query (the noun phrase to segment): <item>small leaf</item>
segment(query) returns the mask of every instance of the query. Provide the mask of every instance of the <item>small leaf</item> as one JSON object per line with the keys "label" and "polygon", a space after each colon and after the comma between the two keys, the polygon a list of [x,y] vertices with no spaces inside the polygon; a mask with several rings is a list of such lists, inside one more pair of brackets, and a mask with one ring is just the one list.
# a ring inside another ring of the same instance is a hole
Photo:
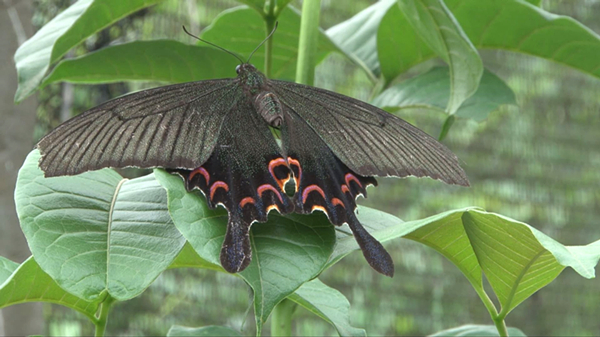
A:
{"label": "small leaf", "polygon": [[4,283],[13,273],[19,266],[19,264],[1,256],[0,257],[0,284]]}
{"label": "small leaf", "polygon": [[[480,48],[506,50],[535,56],[567,65],[593,76],[600,77],[600,41],[600,36],[570,17],[551,14],[529,3],[519,0],[488,1],[474,0],[445,0],[445,4],[452,13],[474,46]],[[377,37],[378,52],[382,73],[388,81],[395,78],[415,65],[432,58],[436,55],[414,31],[398,7],[392,6],[381,21]],[[397,51],[402,45],[402,54]]]}
{"label": "small leaf", "polygon": [[376,33],[379,27],[381,20],[389,8],[396,3],[396,0],[382,0],[368,7],[351,18],[332,27],[327,30],[327,35],[352,59],[361,65],[372,79],[380,76],[380,67],[377,52],[377,48]]}
{"label": "small leaf", "polygon": [[224,272],[223,268],[219,265],[214,264],[202,259],[190,244],[187,241],[186,243],[180,252],[172,263],[168,268],[199,268],[210,269]]}
{"label": "small leaf", "polygon": [[[400,237],[411,239],[428,245],[446,257],[459,268],[478,292],[483,291],[482,280],[483,271],[502,305],[502,313],[506,314],[524,300],[556,278],[565,267],[571,267],[582,276],[588,278],[594,277],[594,268],[600,258],[600,240],[585,246],[564,246],[528,225],[499,215],[471,208],[449,211],[420,220],[404,222],[386,213],[363,207],[359,207],[359,219],[376,239],[385,241]],[[358,247],[349,232],[339,231],[337,243],[329,264],[334,263]]]}
{"label": "small leaf", "polygon": [[[316,277],[326,264],[335,244],[335,230],[323,214],[303,215],[289,215],[284,217],[275,213],[270,213],[268,222],[253,224],[250,236],[252,251],[252,263],[239,275],[254,289],[254,304],[257,328],[259,332],[275,305],[295,291],[304,283]],[[226,228],[228,214],[223,208],[209,209],[203,196],[198,192],[187,192],[180,177],[170,174],[163,170],[155,170],[156,179],[167,189],[170,214],[176,226],[202,259],[219,266],[219,255]]]}
{"label": "small leaf", "polygon": [[[224,11],[213,22],[201,35],[203,39],[227,49],[236,52],[245,58],[266,38],[266,26],[262,18],[253,9],[243,7]],[[288,6],[280,13],[278,29],[272,37],[273,41],[272,60],[272,74],[271,78],[280,79],[294,80],[295,76],[298,51],[300,20],[300,14]],[[338,49],[321,30],[317,53],[317,63],[324,59],[327,54]],[[251,61],[259,70],[264,72],[264,45],[253,56]]]}
{"label": "small leaf", "polygon": [[0,279],[0,308],[16,304],[28,302],[47,302],[62,305],[78,311],[91,318],[92,318],[98,309],[100,301],[89,302],[77,297],[65,291],[47,274],[43,271],[31,256],[23,264],[19,265],[11,261],[1,258],[2,264],[6,266],[6,260],[11,267],[18,266],[6,280]]}
{"label": "small leaf", "polygon": [[167,337],[182,336],[200,336],[198,337],[205,336],[209,337],[213,336],[217,337],[221,336],[225,337],[230,336],[242,336],[241,333],[236,330],[227,327],[221,326],[208,326],[196,328],[185,327],[181,326],[172,326],[167,333]]}
{"label": "small leaf", "polygon": [[15,102],[19,102],[34,92],[42,81],[49,67],[63,56],[72,48],[80,43],[88,37],[122,18],[134,12],[159,2],[161,0],[131,0],[127,1],[115,0],[81,0],[76,2],[45,25],[31,38],[21,45],[16,52],[14,57],[19,79],[19,84],[15,98]]}
{"label": "small leaf", "polygon": [[154,41],[138,41],[104,48],[96,52],[85,55],[81,57],[60,62],[54,70],[44,81],[42,86],[55,82],[63,81],[77,83],[102,83],[124,81],[159,81],[177,83],[217,78],[234,77],[237,60],[221,51],[211,47],[191,45],[169,40],[158,40]]}
{"label": "small leaf", "polygon": [[[372,104],[390,111],[394,111],[398,108],[421,107],[431,107],[443,109],[448,105],[450,82],[448,67],[435,67],[429,71],[390,87],[373,100]],[[514,92],[499,78],[491,72],[485,70],[478,88],[474,95],[465,101],[454,115],[458,117],[467,118],[479,121],[485,120],[491,112],[498,110],[501,105],[510,104],[517,105]]]}
{"label": "small leaf", "polygon": [[476,92],[483,72],[483,63],[477,51],[452,14],[441,0],[400,0],[398,3],[406,18],[417,33],[428,46],[450,66],[450,93],[446,111],[450,114],[454,114],[465,100]]}
{"label": "small leaf", "polygon": [[[468,337],[488,337],[500,336],[495,326],[489,325],[464,325],[459,327],[449,329],[438,332],[428,336],[431,337],[451,337],[455,336]],[[524,333],[517,328],[509,327],[507,330],[509,336],[514,337],[527,337]]]}
{"label": "small leaf", "polygon": [[34,150],[28,156],[18,176],[15,192],[15,203],[23,231],[33,254],[42,269],[50,275],[64,289],[77,296],[89,301],[96,300],[106,291],[117,300],[127,300],[140,294],[164,270],[169,266],[185,243],[184,239],[173,225],[169,216],[165,191],[151,175],[131,180],[124,179],[113,170],[106,169],[84,173],[76,176],[45,178],[38,166],[40,155],[38,150]]}
{"label": "small leaf", "polygon": [[287,298],[297,303],[318,316],[332,324],[336,329],[340,336],[366,336],[365,330],[352,327],[350,324],[349,313],[350,304],[343,294],[333,288],[329,287],[317,279],[305,283],[293,294]]}

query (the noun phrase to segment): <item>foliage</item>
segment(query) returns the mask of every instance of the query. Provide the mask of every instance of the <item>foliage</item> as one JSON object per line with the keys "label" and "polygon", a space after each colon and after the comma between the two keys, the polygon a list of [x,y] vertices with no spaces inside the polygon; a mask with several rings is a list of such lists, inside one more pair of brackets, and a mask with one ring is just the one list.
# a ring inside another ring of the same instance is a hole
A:
{"label": "foliage", "polygon": [[[221,210],[209,210],[201,196],[186,192],[180,179],[159,169],[149,176],[128,180],[109,168],[72,177],[45,178],[37,165],[40,153],[32,151],[19,172],[15,196],[19,220],[34,256],[20,265],[0,257],[0,307],[30,301],[56,302],[85,314],[97,328],[97,334],[103,334],[111,304],[138,296],[167,268],[203,268],[223,272],[217,260],[228,214]],[[456,118],[484,120],[502,104],[516,104],[514,94],[502,80],[484,68],[477,49],[490,48],[515,51],[565,64],[599,78],[600,37],[571,18],[554,15],[522,0],[400,0],[382,1],[325,32],[320,31],[306,49],[315,51],[311,58],[319,62],[332,52],[342,53],[365,71],[375,86],[373,103],[396,113],[410,109],[449,114],[439,138],[445,137]],[[497,331],[487,326],[465,326],[438,333],[443,335],[524,334],[505,326],[504,320],[510,311],[569,267],[585,278],[594,278],[594,268],[600,258],[600,240],[585,246],[565,246],[524,223],[476,208],[454,210],[407,223],[389,214],[361,206],[358,218],[380,242],[403,237],[425,244],[443,255],[461,270],[489,312]],[[130,1],[111,4],[97,0],[80,0],[45,26],[16,52],[15,61],[19,74],[19,87],[15,100],[20,101],[39,88],[56,82],[99,83],[132,80],[179,82],[233,76],[234,59],[206,45],[188,45],[168,40],[130,42],[114,46],[70,60],[60,60],[70,49],[121,18],[160,1]],[[366,335],[364,330],[350,326],[348,302],[341,293],[318,280],[319,274],[359,247],[346,227],[334,230],[323,214],[271,216],[269,222],[254,227],[251,234],[254,256],[250,267],[238,275],[253,289],[257,335],[273,310],[279,322],[291,319],[290,303],[296,303],[333,325],[340,335]],[[281,22],[270,46],[255,54],[252,61],[274,78],[293,80],[297,72],[314,71],[298,55],[298,40],[318,22],[301,23],[300,13],[288,5],[289,1],[245,0],[246,7],[223,11],[200,36],[245,57],[260,43],[275,18]],[[174,326],[168,335],[228,335],[234,332],[224,327],[185,328]],[[408,80],[405,73],[436,56],[448,66],[427,68]],[[484,288],[484,275],[492,289]],[[499,300],[497,305],[490,298],[490,292]]]}

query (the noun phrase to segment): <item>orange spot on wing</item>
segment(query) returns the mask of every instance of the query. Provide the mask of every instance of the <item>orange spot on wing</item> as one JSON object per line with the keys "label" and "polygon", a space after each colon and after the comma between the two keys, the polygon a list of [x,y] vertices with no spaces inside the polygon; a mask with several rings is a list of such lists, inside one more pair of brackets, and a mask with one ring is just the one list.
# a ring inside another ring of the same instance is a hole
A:
{"label": "orange spot on wing", "polygon": [[197,168],[191,172],[188,179],[191,181],[195,175],[199,173],[203,175],[207,184],[209,183],[210,175],[203,167],[198,167],[200,168]]}
{"label": "orange spot on wing", "polygon": [[229,191],[229,187],[228,186],[225,182],[221,181],[216,181],[210,188],[210,199],[212,200],[214,196],[214,194],[217,188],[222,188],[226,190],[224,191]]}
{"label": "orange spot on wing", "polygon": [[339,205],[340,205],[345,208],[345,205],[344,204],[340,199],[336,198],[332,198],[331,201],[334,206]]}
{"label": "orange spot on wing", "polygon": [[350,181],[355,181],[361,189],[363,187],[358,178],[356,178],[353,174],[349,173],[348,172],[345,176],[345,180],[347,185],[350,186]]}
{"label": "orange spot on wing", "polygon": [[305,188],[302,195],[302,203],[304,203],[309,193],[313,191],[317,191],[325,200],[325,194],[323,190],[318,186],[313,184],[314,185],[310,185]]}
{"label": "orange spot on wing", "polygon": [[283,203],[283,200],[279,192],[276,188],[269,184],[263,184],[257,188],[257,190],[259,197],[262,197],[262,193],[267,190],[270,190],[274,192],[278,197],[281,203]]}
{"label": "orange spot on wing", "polygon": [[313,211],[318,210],[322,211],[327,214],[327,212],[325,208],[325,207],[319,205],[315,205],[311,208],[311,212],[315,212]]}
{"label": "orange spot on wing", "polygon": [[342,193],[350,193],[350,191],[347,185],[346,184],[342,184],[344,185],[341,185],[341,189]]}
{"label": "orange spot on wing", "polygon": [[250,203],[251,204],[255,204],[255,202],[253,198],[251,197],[246,197],[242,199],[240,203],[240,207],[243,208],[246,204]]}
{"label": "orange spot on wing", "polygon": [[279,213],[280,211],[277,205],[275,204],[272,205],[268,206],[266,210],[267,210],[267,214],[268,213],[273,209],[276,209]]}

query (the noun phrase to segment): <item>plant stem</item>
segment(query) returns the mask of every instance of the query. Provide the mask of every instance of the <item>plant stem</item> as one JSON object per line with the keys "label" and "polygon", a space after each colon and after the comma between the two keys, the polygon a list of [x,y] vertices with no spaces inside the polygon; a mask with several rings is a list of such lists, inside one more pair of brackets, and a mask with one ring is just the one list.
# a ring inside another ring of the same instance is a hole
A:
{"label": "plant stem", "polygon": [[[274,27],[277,17],[274,13],[275,6],[276,0],[271,0],[267,2],[266,12],[264,16],[266,27],[266,35],[270,34]],[[264,64],[265,75],[268,79],[271,77],[272,67],[272,56],[273,40],[273,36],[265,42],[265,55]]]}
{"label": "plant stem", "polygon": [[320,7],[320,0],[304,0],[302,11],[299,45],[297,69],[296,70],[296,82],[302,84],[313,85],[314,81],[314,71],[316,64],[316,55],[318,42]]}
{"label": "plant stem", "polygon": [[505,325],[504,317],[498,316],[494,318],[493,319],[498,332],[501,337],[507,337],[509,336],[507,330],[506,323]]}
{"label": "plant stem", "polygon": [[494,304],[487,294],[483,288],[472,283],[473,286],[476,292],[479,296],[494,322],[498,332],[501,337],[508,337],[508,333],[504,319],[506,315],[504,312],[498,312]]}
{"label": "plant stem", "polygon": [[105,333],[107,322],[108,315],[111,307],[115,301],[109,294],[101,305],[100,309],[100,313],[98,317],[96,322],[94,322],[96,327],[95,330],[95,337],[104,337]]}
{"label": "plant stem", "polygon": [[291,318],[294,311],[296,307],[295,303],[287,299],[284,299],[274,308],[271,319],[271,336],[292,336]]}

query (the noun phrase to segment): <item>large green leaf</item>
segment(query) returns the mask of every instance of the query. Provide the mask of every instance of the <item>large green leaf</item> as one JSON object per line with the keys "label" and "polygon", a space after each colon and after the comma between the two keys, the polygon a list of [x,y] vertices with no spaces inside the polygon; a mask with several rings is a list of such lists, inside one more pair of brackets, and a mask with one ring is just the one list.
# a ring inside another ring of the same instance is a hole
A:
{"label": "large green leaf", "polygon": [[191,45],[169,40],[158,40],[154,41],[139,41],[108,47],[78,58],[62,61],[44,81],[42,85],[46,85],[54,82],[63,81],[78,83],[101,83],[131,80],[158,81],[177,83],[217,78],[236,77],[235,68],[239,62],[234,58],[217,49],[211,47]]}
{"label": "large green leaf", "polygon": [[[567,65],[593,76],[600,77],[600,38],[597,34],[570,17],[551,14],[527,2],[520,0],[445,0],[446,4],[470,40],[478,48],[507,50],[532,55]],[[377,37],[378,52],[382,73],[389,82],[415,65],[436,56],[430,47],[416,34],[399,8],[394,6],[390,8],[381,22]],[[402,53],[398,52],[398,46],[402,46]]]}
{"label": "large green leaf", "polygon": [[[428,72],[397,84],[390,87],[373,100],[372,104],[390,111],[402,108],[409,108],[422,107],[443,110],[448,104],[450,84],[449,69],[445,67],[435,67]],[[486,70],[483,75],[479,86],[475,94],[465,101],[456,112],[456,116],[480,121],[485,120],[490,113],[497,110],[502,104],[517,104],[514,92],[499,78],[494,74]]]}
{"label": "large green leaf", "polygon": [[445,110],[451,115],[455,113],[464,101],[474,94],[478,87],[483,71],[483,64],[476,49],[468,39],[452,14],[441,0],[399,0],[398,4],[403,12],[405,17],[418,35],[431,49],[449,65],[450,71],[450,93],[448,102]]}
{"label": "large green leaf", "polygon": [[105,290],[116,300],[126,300],[138,295],[164,270],[169,266],[186,242],[172,223],[167,210],[166,192],[151,175],[131,180],[124,179],[113,170],[105,169],[68,177],[45,178],[38,166],[40,155],[38,150],[34,150],[28,156],[19,173],[15,193],[16,207],[23,231],[33,254],[40,267],[69,292],[88,301],[96,300]]}
{"label": "large green leaf", "polygon": [[[491,337],[500,336],[495,326],[489,325],[464,325],[462,326],[441,331],[428,336],[431,337],[455,337]],[[509,327],[507,330],[509,336],[514,337],[527,337],[524,333],[517,328]]]}
{"label": "large green leaf", "polygon": [[[263,324],[276,304],[292,293],[306,282],[316,277],[326,264],[335,244],[335,230],[324,215],[316,214],[308,216],[298,215],[281,216],[271,212],[268,223],[257,223],[252,226],[250,237],[253,255],[251,264],[239,275],[254,289],[254,304],[257,328],[260,333]],[[200,193],[187,193],[181,177],[169,174],[162,170],[155,170],[156,178],[167,190],[170,213],[176,226],[202,259],[219,266],[219,256],[228,218],[227,212],[221,208],[213,210],[209,209]]]}
{"label": "large green leaf", "polygon": [[[253,9],[243,7],[224,11],[213,22],[209,27],[202,32],[202,38],[229,50],[236,52],[246,58],[266,38],[266,26],[262,18]],[[278,29],[272,37],[273,41],[272,60],[272,78],[294,80],[295,76],[298,51],[300,20],[300,14],[292,8],[287,7],[280,13]],[[321,61],[329,53],[338,49],[321,30],[317,52],[317,62]],[[264,45],[253,56],[251,62],[260,70],[264,72]]]}
{"label": "large green leaf", "polygon": [[204,336],[211,337],[217,337],[221,336],[225,337],[230,336],[242,336],[240,332],[236,330],[227,327],[221,326],[208,326],[195,328],[179,326],[172,326],[167,333],[167,337],[182,336],[195,336],[200,337]]}
{"label": "large green leaf", "polygon": [[224,269],[220,265],[211,263],[201,258],[198,254],[190,244],[186,242],[186,243],[177,256],[173,261],[169,267],[170,268],[199,268],[210,269],[224,272]]}
{"label": "large green leaf", "polygon": [[365,330],[352,327],[349,320],[349,312],[350,304],[343,294],[337,290],[326,285],[317,278],[311,281],[303,284],[295,293],[287,298],[299,304],[311,312],[334,325],[340,336],[366,336]]}
{"label": "large green leaf", "polygon": [[88,37],[124,17],[134,12],[159,2],[161,0],[79,0],[44,26],[31,38],[20,46],[14,56],[19,79],[19,84],[15,98],[16,102],[23,100],[38,88],[50,66],[57,61],[71,49]]}
{"label": "large green leaf", "polygon": [[[495,214],[472,208],[449,211],[416,221],[404,222],[388,214],[361,206],[359,210],[359,219],[374,237],[381,241],[385,241],[400,237],[404,237],[432,247],[447,258],[460,269],[480,295],[484,292],[482,284],[482,271],[487,277],[502,306],[501,313],[506,314],[524,300],[556,278],[565,267],[570,267],[585,278],[594,278],[594,268],[600,258],[600,240],[585,246],[564,246],[529,225]],[[329,263],[334,263],[352,251],[359,248],[349,232],[339,231],[336,247]]]}
{"label": "large green leaf", "polygon": [[380,70],[377,52],[377,45],[376,36],[381,20],[389,8],[396,3],[396,0],[382,0],[368,7],[351,18],[336,25],[328,29],[326,33],[343,51],[364,68],[372,79],[377,78],[380,74]]}
{"label": "large green leaf", "polygon": [[[0,257],[0,275],[4,275],[9,270],[16,267],[9,276],[5,279],[0,278],[0,308],[16,304],[28,302],[48,302],[62,305],[76,310],[93,319],[94,315],[97,311],[101,300],[92,301],[86,301],[71,294],[62,289],[50,276],[43,271],[32,257],[28,258],[23,264],[19,265],[13,262]],[[10,269],[5,269],[8,264]]]}

